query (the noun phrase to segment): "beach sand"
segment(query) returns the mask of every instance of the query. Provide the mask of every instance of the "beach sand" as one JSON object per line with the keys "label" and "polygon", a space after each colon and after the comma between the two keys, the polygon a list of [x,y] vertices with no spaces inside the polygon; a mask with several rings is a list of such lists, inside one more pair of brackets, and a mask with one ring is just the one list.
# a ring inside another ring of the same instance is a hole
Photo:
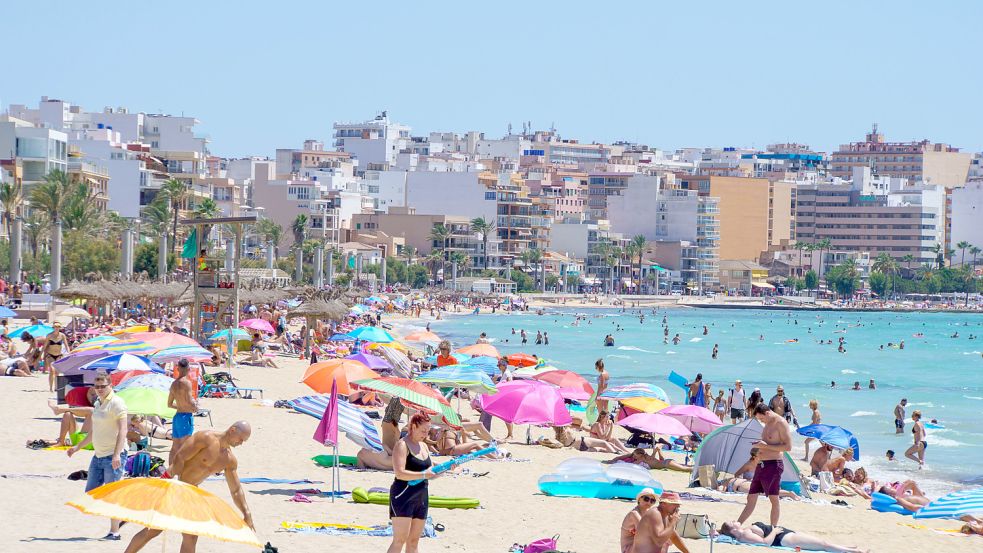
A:
{"label": "beach sand", "polygon": [[[431,482],[431,494],[480,498],[482,510],[430,510],[433,520],[447,527],[438,539],[423,539],[420,551],[472,551],[480,553],[505,553],[511,545],[558,534],[560,550],[618,552],[619,525],[634,503],[625,501],[546,497],[537,491],[537,479],[568,457],[585,456],[603,460],[610,455],[550,449],[522,444],[505,445],[520,462],[475,461],[465,466],[474,472],[490,472],[480,479],[466,475],[443,477]],[[63,503],[83,493],[84,482],[70,482],[64,476],[88,465],[91,453],[82,451],[70,460],[63,451],[32,451],[23,446],[28,439],[55,439],[58,425],[47,406],[46,380],[40,376],[32,378],[0,378],[0,395],[5,398],[6,422],[0,428],[0,439],[7,450],[0,460],[0,501],[5,530],[0,536],[0,551],[63,552],[74,553],[120,551],[139,528],[129,524],[122,528],[123,542],[110,543],[97,540],[109,530],[107,520],[83,514]],[[313,487],[330,490],[330,470],[315,466],[310,458],[330,451],[311,440],[318,421],[308,416],[263,405],[256,399],[203,399],[202,407],[211,409],[216,430],[242,419],[252,423],[253,437],[236,451],[240,476],[320,480],[314,485],[243,484],[260,538],[287,552],[321,551],[335,548],[353,551],[385,551],[389,538],[288,533],[279,529],[282,521],[295,521],[374,525],[387,523],[387,507],[316,498],[312,504],[288,502],[296,490]],[[871,511],[863,500],[847,498],[852,508],[783,501],[781,524],[791,529],[805,531],[844,545],[861,545],[875,551],[983,551],[983,539],[908,527],[908,523],[949,530],[960,527],[956,521],[918,521],[897,515]],[[267,400],[288,399],[311,393],[299,380],[308,362],[282,356],[279,370],[244,366],[234,372],[243,385],[263,388]],[[743,496],[726,496],[724,502],[683,501],[682,513],[708,514],[715,523],[736,519],[743,507]],[[392,474],[342,470],[341,489],[389,487]],[[688,474],[654,471],[667,490],[699,492],[685,489]],[[198,551],[247,551],[251,548],[202,538]],[[205,482],[204,487],[232,504],[223,479]],[[762,501],[751,521],[768,521],[767,503]],[[708,541],[686,540],[691,551],[710,551]],[[178,551],[180,536],[167,535],[166,552]],[[340,453],[354,455],[358,448],[343,437]],[[714,544],[714,551],[744,551],[745,547]],[[207,418],[195,418],[196,429],[209,428]],[[496,419],[493,434],[504,436],[504,426]],[[25,473],[51,476],[55,478],[8,477]],[[144,550],[161,551],[160,538]],[[155,441],[156,455],[166,458],[165,450]],[[533,439],[549,430],[533,428]],[[524,441],[525,427],[515,429]]]}

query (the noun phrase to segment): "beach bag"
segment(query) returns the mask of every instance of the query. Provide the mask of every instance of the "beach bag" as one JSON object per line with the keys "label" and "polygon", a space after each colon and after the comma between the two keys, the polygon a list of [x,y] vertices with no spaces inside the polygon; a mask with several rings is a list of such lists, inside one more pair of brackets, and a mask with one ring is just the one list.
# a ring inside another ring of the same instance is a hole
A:
{"label": "beach bag", "polygon": [[702,488],[714,489],[718,486],[716,475],[715,465],[705,465],[698,467],[698,480]]}
{"label": "beach bag", "polygon": [[820,493],[828,493],[834,486],[834,481],[832,472],[827,471],[823,471],[818,473],[819,485],[819,489]]}
{"label": "beach bag", "polygon": [[127,460],[127,471],[130,477],[147,477],[150,475],[151,465],[152,464],[150,455],[148,453],[141,451]]}
{"label": "beach bag", "polygon": [[523,553],[545,553],[556,549],[559,536],[558,534],[553,537],[540,539],[530,543],[523,549]]}
{"label": "beach bag", "polygon": [[680,518],[676,521],[675,532],[683,538],[692,539],[704,539],[710,537],[711,533],[709,517],[706,515],[680,514]]}

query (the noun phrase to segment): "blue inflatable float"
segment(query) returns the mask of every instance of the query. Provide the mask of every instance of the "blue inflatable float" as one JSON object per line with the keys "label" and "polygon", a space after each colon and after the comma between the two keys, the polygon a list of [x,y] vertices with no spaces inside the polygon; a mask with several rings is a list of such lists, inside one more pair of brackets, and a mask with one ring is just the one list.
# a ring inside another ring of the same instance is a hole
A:
{"label": "blue inflatable float", "polygon": [[880,512],[888,512],[911,516],[915,513],[906,509],[897,503],[894,497],[879,492],[875,492],[871,494],[872,499],[871,508]]}

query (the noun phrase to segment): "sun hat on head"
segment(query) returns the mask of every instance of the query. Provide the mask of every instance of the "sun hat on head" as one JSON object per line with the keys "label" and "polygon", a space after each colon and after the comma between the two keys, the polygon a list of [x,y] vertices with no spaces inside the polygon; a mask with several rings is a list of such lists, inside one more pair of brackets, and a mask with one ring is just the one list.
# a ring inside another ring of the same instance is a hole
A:
{"label": "sun hat on head", "polygon": [[648,496],[658,500],[658,496],[652,488],[643,488],[636,496],[636,502],[643,497]]}
{"label": "sun hat on head", "polygon": [[666,491],[662,493],[660,499],[660,503],[681,505],[681,499],[679,495],[674,492]]}

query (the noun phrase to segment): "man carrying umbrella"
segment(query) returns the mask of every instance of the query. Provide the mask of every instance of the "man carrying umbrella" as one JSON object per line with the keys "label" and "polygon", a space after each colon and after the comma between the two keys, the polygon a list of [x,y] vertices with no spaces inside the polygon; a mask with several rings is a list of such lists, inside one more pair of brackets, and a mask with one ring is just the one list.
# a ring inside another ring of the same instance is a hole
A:
{"label": "man carrying umbrella", "polygon": [[[255,530],[254,525],[237,472],[237,460],[231,449],[242,444],[250,437],[251,427],[247,421],[238,421],[223,432],[207,430],[193,434],[178,451],[168,472],[183,482],[197,486],[211,475],[224,471],[225,477],[234,502],[242,514],[244,521],[251,529]],[[158,529],[145,528],[136,534],[124,553],[137,553],[150,541],[163,531]],[[196,552],[197,535],[183,534],[181,553],[191,553]]]}

